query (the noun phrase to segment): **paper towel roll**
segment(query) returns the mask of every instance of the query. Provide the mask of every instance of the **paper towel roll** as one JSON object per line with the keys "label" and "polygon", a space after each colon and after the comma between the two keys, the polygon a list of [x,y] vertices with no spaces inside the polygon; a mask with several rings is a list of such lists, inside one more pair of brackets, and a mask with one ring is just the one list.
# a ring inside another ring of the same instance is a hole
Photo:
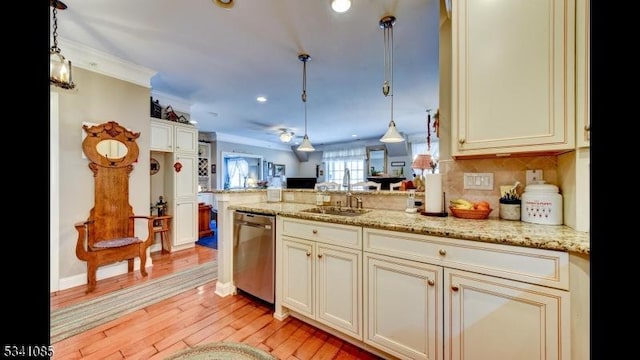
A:
{"label": "paper towel roll", "polygon": [[426,174],[425,185],[425,212],[443,212],[443,196],[441,174]]}

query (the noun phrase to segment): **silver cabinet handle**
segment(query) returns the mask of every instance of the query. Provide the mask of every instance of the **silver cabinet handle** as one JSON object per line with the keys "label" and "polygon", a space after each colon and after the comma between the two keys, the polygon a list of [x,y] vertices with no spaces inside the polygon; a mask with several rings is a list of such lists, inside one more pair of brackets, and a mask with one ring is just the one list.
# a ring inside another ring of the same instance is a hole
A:
{"label": "silver cabinet handle", "polygon": [[445,256],[446,254],[446,250],[442,249],[440,249],[439,252],[440,255]]}

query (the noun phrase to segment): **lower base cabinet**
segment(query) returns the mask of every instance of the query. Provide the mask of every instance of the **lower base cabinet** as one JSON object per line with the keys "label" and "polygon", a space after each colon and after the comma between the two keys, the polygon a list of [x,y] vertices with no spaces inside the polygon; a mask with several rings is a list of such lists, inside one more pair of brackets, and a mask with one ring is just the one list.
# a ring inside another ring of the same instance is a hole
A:
{"label": "lower base cabinet", "polygon": [[[281,290],[280,305],[328,326],[370,347],[401,359],[458,360],[562,360],[571,359],[571,323],[569,281],[569,257],[567,252],[513,246],[308,221],[285,219],[279,237],[282,265],[280,271]],[[362,246],[336,246],[336,239],[342,237],[348,243]],[[334,227],[348,232],[340,233]]]}
{"label": "lower base cabinet", "polygon": [[[318,224],[302,221],[285,220],[285,233],[288,228],[295,237],[285,235],[281,237],[281,252],[282,272],[280,279],[282,283],[282,305],[290,309],[350,336],[362,341],[362,254],[360,236],[361,229],[331,224]],[[344,241],[345,245],[353,244],[356,248],[334,245]]]}
{"label": "lower base cabinet", "polygon": [[366,325],[364,342],[400,358],[415,359],[442,359],[442,321],[443,305],[442,301],[443,277],[442,267],[373,254],[365,253],[364,260],[366,269],[364,273],[366,312]]}
{"label": "lower base cabinet", "polygon": [[570,359],[570,340],[567,329],[569,322],[569,292],[452,269],[445,269],[444,313],[447,315],[444,322],[445,334],[445,359],[505,359],[534,360]]}

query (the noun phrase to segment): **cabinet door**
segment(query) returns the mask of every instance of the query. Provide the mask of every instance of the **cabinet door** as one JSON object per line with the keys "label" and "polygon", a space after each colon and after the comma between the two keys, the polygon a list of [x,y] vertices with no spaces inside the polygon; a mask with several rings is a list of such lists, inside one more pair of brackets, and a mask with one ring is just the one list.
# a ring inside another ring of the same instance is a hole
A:
{"label": "cabinet door", "polygon": [[343,332],[362,341],[362,284],[361,275],[362,255],[361,251],[317,243],[316,248],[316,279],[317,301],[316,320]]}
{"label": "cabinet door", "polygon": [[192,127],[180,126],[176,126],[175,133],[175,151],[180,152],[186,153],[197,154],[198,132],[196,128]]}
{"label": "cabinet door", "polygon": [[590,113],[589,109],[590,105],[590,46],[590,0],[577,0],[576,3],[576,123],[577,147],[590,147]]}
{"label": "cabinet door", "polygon": [[452,156],[504,154],[527,152],[547,152],[571,150],[575,147],[575,104],[574,47],[575,0],[545,0],[537,1],[525,0],[491,1],[460,0],[453,2],[452,35]]}
{"label": "cabinet door", "polygon": [[[179,162],[181,166],[179,172],[175,172],[175,194],[176,199],[186,197],[197,198],[197,160],[195,155],[181,155],[176,154],[174,164]],[[175,171],[175,169],[171,170]]]}
{"label": "cabinet door", "polygon": [[174,233],[173,240],[173,244],[177,246],[179,245],[192,244],[198,240],[197,233],[197,217],[198,205],[196,200],[187,200],[183,201],[177,201],[175,207],[175,213],[173,219]]}
{"label": "cabinet door", "polygon": [[174,132],[172,124],[165,124],[157,121],[151,120],[150,127],[150,150],[152,151],[173,152],[173,134]]}
{"label": "cabinet door", "polygon": [[444,272],[444,303],[445,359],[488,360],[539,360],[570,359],[569,306],[569,295],[568,291],[549,288],[447,268]]}
{"label": "cabinet door", "polygon": [[313,309],[314,303],[313,298],[314,294],[313,287],[313,243],[308,241],[296,239],[294,242],[291,238],[283,236],[282,247],[282,259],[278,260],[282,262],[282,274],[281,278],[282,284],[282,304],[291,309],[313,318],[314,314]]}
{"label": "cabinet door", "polygon": [[365,253],[364,257],[365,265],[364,279],[365,285],[365,313],[366,325],[364,342],[401,358],[408,359],[443,359],[442,332],[442,307],[443,272],[442,267],[379,255]]}

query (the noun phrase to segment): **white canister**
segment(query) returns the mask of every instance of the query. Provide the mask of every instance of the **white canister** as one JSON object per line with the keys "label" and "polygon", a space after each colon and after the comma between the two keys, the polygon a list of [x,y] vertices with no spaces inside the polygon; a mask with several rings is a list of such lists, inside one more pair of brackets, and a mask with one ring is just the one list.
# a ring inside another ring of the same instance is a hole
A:
{"label": "white canister", "polygon": [[563,224],[563,199],[557,186],[550,184],[538,183],[526,186],[521,198],[522,202],[521,207],[521,221],[538,224],[559,225]]}

